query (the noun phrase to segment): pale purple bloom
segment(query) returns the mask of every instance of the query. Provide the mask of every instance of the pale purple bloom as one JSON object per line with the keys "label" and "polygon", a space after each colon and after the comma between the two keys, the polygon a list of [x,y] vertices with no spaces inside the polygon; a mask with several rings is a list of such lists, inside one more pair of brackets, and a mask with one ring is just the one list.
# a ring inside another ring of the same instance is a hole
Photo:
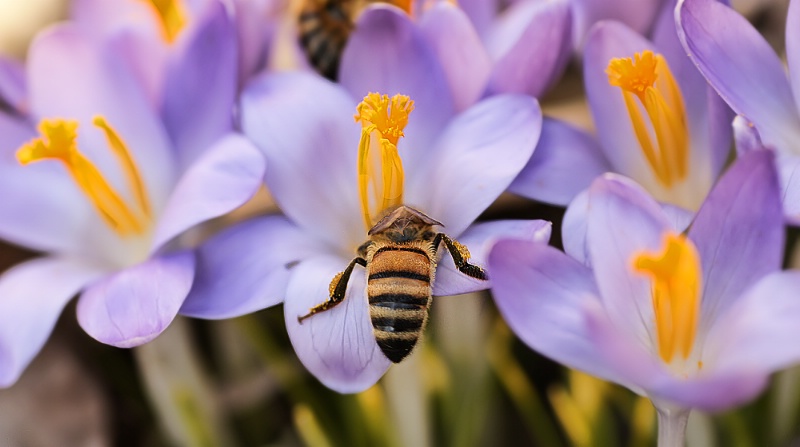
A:
{"label": "pale purple bloom", "polygon": [[[473,264],[484,265],[488,241],[505,234],[536,241],[549,239],[550,226],[543,221],[502,221],[470,225],[503,192],[532,153],[539,135],[541,113],[535,99],[519,95],[497,95],[454,116],[444,89],[442,101],[429,86],[437,86],[436,72],[426,72],[412,63],[425,61],[426,52],[416,53],[412,32],[407,41],[386,41],[382,54],[402,54],[404,62],[385,66],[386,73],[400,71],[389,79],[367,78],[379,70],[361,72],[364,82],[349,91],[309,73],[286,73],[260,78],[244,91],[241,107],[244,131],[266,155],[270,167],[265,181],[284,215],[255,219],[222,233],[200,248],[199,266],[203,274],[181,312],[204,318],[223,318],[251,312],[283,301],[288,333],[301,362],[328,387],[341,392],[360,392],[375,383],[390,365],[375,342],[366,299],[364,269],[358,266],[350,279],[344,302],[299,324],[297,318],[328,299],[330,281],[355,257],[357,247],[367,239],[358,193],[357,155],[361,126],[352,119],[357,105],[368,89],[393,94],[399,91],[411,97],[416,104],[398,146],[405,173],[404,202],[444,223],[444,232],[470,247]],[[485,288],[489,285],[458,273],[446,254],[438,266],[433,295],[464,293]],[[342,85],[354,86],[345,69]],[[399,26],[411,26],[404,18]]]}
{"label": "pale purple bloom", "polygon": [[[195,254],[190,250],[182,249],[176,238],[196,224],[231,211],[249,199],[262,182],[265,163],[262,155],[246,139],[231,133],[233,98],[222,85],[236,85],[235,70],[227,70],[227,77],[194,73],[188,78],[195,89],[164,89],[161,111],[155,109],[131,62],[123,39],[98,39],[76,24],[64,24],[42,33],[30,46],[25,76],[29,114],[0,114],[0,238],[47,254],[12,268],[0,278],[0,385],[7,386],[15,381],[46,340],[64,306],[75,294],[82,292],[77,304],[78,321],[88,334],[105,343],[122,347],[136,346],[155,338],[174,319],[191,287],[195,273]],[[137,197],[145,197],[150,210],[146,218],[138,219],[143,229],[124,235],[110,225],[60,161],[47,159],[22,167],[15,156],[19,147],[38,137],[35,126],[41,119],[77,123],[77,147],[132,210]],[[231,45],[230,40],[235,39],[229,17],[223,14],[209,22],[219,40],[196,44],[173,70],[193,71],[204,64],[196,59]],[[137,169],[142,192],[137,194],[124,174],[133,172],[114,156],[105,132],[91,123],[99,116],[121,140]],[[223,108],[210,113],[199,109],[205,105]],[[202,138],[189,135],[194,129]]]}
{"label": "pale purple bloom", "polygon": [[780,271],[784,241],[784,229],[777,178],[771,151],[763,150],[747,152],[723,175],[695,217],[687,233],[699,259],[699,316],[687,356],[666,361],[661,354],[653,298],[654,283],[635,269],[638,254],[660,251],[666,233],[679,234],[658,203],[633,181],[611,173],[595,181],[589,191],[588,254],[594,269],[546,245],[505,239],[496,244],[489,255],[489,273],[494,278],[493,293],[502,315],[520,338],[532,348],[564,364],[620,384],[651,398],[658,407],[721,409],[744,402],[762,390],[772,372],[800,361],[800,346],[792,341],[800,337],[800,273]]}
{"label": "pale purple bloom", "polygon": [[743,17],[727,6],[708,0],[689,0],[681,2],[675,12],[679,33],[684,46],[710,84],[715,88],[735,112],[754,125],[765,145],[774,148],[777,153],[777,162],[783,193],[785,212],[796,224],[800,219],[800,176],[796,175],[800,166],[800,51],[800,2],[794,0],[790,3],[786,27],[786,51],[789,71],[788,76],[781,61],[757,30]]}

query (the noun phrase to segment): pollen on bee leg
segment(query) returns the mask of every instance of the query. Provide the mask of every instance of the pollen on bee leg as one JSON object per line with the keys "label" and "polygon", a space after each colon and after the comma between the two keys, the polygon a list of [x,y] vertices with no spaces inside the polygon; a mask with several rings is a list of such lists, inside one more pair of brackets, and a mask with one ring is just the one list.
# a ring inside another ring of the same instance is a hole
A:
{"label": "pollen on bee leg", "polygon": [[404,174],[402,162],[398,152],[397,145],[408,122],[409,115],[414,107],[414,103],[408,96],[396,95],[392,97],[370,92],[358,106],[354,119],[362,125],[362,132],[358,150],[358,185],[364,223],[367,230],[371,228],[375,220],[383,210],[403,204],[403,192]]}

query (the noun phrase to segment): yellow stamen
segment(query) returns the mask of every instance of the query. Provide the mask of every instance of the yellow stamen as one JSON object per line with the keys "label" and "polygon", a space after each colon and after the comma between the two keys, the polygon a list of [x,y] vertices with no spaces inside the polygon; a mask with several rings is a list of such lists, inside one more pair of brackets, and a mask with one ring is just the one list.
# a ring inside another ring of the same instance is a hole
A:
{"label": "yellow stamen", "polygon": [[402,136],[410,113],[414,107],[413,102],[408,96],[396,95],[391,98],[377,93],[369,93],[357,107],[357,112],[354,119],[362,124],[362,133],[359,145],[358,166],[358,180],[362,211],[366,228],[371,228],[383,210],[402,204],[404,175],[402,163],[397,148],[398,141]]}
{"label": "yellow stamen", "polygon": [[665,234],[663,251],[659,253],[640,253],[634,257],[633,268],[637,272],[650,277],[652,281],[652,303],[654,311],[657,341],[659,354],[664,362],[671,363],[676,353],[679,352],[684,360],[690,355],[696,334],[700,308],[701,274],[699,257],[693,244],[685,237],[672,233]]}
{"label": "yellow stamen", "polygon": [[140,175],[124,142],[113,128],[101,117],[96,117],[93,122],[104,131],[110,146],[121,163],[129,185],[133,190],[139,206],[138,213],[132,209],[105,179],[95,165],[79,151],[76,143],[78,123],[72,120],[43,120],[38,127],[42,137],[35,139],[21,147],[17,153],[17,159],[23,165],[47,159],[54,159],[63,162],[77,184],[109,226],[122,236],[145,233],[150,219],[150,208]]}
{"label": "yellow stamen", "polygon": [[161,24],[165,40],[170,43],[174,42],[180,32],[187,23],[186,13],[180,0],[149,0],[148,2],[154,9]]}
{"label": "yellow stamen", "polygon": [[[689,138],[685,107],[681,91],[670,70],[665,58],[650,51],[634,54],[633,58],[615,58],[610,61],[606,70],[610,86],[620,87],[633,129],[645,158],[661,184],[669,188],[686,177],[688,168],[689,146]],[[647,116],[642,115],[642,107]]]}

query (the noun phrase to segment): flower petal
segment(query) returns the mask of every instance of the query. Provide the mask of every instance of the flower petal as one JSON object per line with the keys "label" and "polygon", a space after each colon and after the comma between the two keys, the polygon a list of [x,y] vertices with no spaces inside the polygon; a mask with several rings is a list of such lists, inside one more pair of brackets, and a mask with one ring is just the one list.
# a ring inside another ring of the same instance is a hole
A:
{"label": "flower petal", "polygon": [[679,36],[686,49],[708,81],[738,114],[743,115],[757,126],[766,143],[775,145],[782,150],[793,150],[800,136],[800,121],[789,83],[780,60],[765,40],[746,19],[728,7],[714,0],[686,0],[680,2],[676,14]]}
{"label": "flower petal", "polygon": [[489,254],[489,273],[493,280],[492,293],[501,314],[518,337],[533,349],[571,368],[579,369],[607,380],[623,383],[623,379],[616,373],[614,364],[607,363],[597,345],[597,339],[591,336],[584,311],[590,305],[599,306],[598,291],[589,269],[553,248],[541,243],[505,239],[496,243]]}
{"label": "flower petal", "polygon": [[623,23],[642,35],[646,35],[664,2],[660,0],[641,0],[634,2],[623,0],[575,0],[574,5],[574,21],[573,30],[575,46],[580,48],[588,31],[594,24],[603,20],[615,21]]}
{"label": "flower petal", "polygon": [[789,70],[789,76],[796,107],[800,110],[800,55],[797,53],[800,52],[800,30],[797,28],[800,27],[800,4],[796,1],[790,1],[786,21],[786,33],[785,37],[786,41],[786,58]]}
{"label": "flower petal", "polygon": [[168,61],[164,89],[163,115],[166,126],[184,168],[188,166],[204,151],[221,137],[232,129],[233,108],[238,84],[238,50],[236,29],[223,3],[214,1],[200,23],[186,30],[194,34],[182,36],[179,43],[183,45],[170,54],[175,58]]}
{"label": "flower petal", "polygon": [[485,90],[491,70],[492,62],[476,30],[463,10],[450,2],[437,2],[426,11],[419,21],[419,27],[438,56],[448,81],[456,110],[461,111],[475,103]]}
{"label": "flower petal", "polygon": [[[511,239],[523,241],[530,241],[547,244],[550,238],[552,226],[551,222],[540,220],[506,220],[480,223],[470,226],[464,233],[459,236],[458,241],[469,249],[471,256],[469,263],[486,269],[489,252],[491,248],[498,239]],[[443,243],[439,248],[443,253],[437,266],[435,280],[433,287],[433,294],[437,296],[457,295],[486,289],[491,287],[491,282],[479,280],[468,276],[457,270],[451,255],[447,251]]]}
{"label": "flower petal", "polygon": [[483,35],[492,22],[499,8],[498,0],[458,0],[458,6],[463,9],[474,25],[479,34]]}
{"label": "flower petal", "polygon": [[402,145],[420,152],[429,147],[455,111],[447,78],[434,50],[429,44],[422,31],[405,12],[394,6],[378,3],[366,8],[361,14],[342,54],[339,82],[357,101],[372,91],[390,95],[399,94],[408,95],[415,103],[415,109],[409,119]]}
{"label": "flower petal", "polygon": [[360,128],[352,119],[356,104],[345,91],[317,76],[301,73],[273,75],[257,79],[244,91],[242,102],[242,123],[244,133],[265,153],[269,167],[266,174],[266,183],[275,200],[286,215],[307,232],[349,253],[363,241],[364,231],[358,196],[356,162]]}
{"label": "flower petal", "polygon": [[495,22],[487,36],[486,48],[494,61],[494,67],[488,88],[489,94],[506,93],[526,93],[538,98],[559,79],[571,55],[572,43],[572,17],[570,4],[567,0],[546,1],[548,2],[523,1],[512,4]]}
{"label": "flower petal", "polygon": [[647,391],[650,398],[655,400],[667,402],[685,408],[695,408],[702,411],[719,411],[740,405],[754,398],[764,389],[768,382],[769,376],[765,374],[746,372],[733,372],[729,374],[717,374],[687,379],[666,374],[660,374],[656,380],[652,380]]}
{"label": "flower petal", "polygon": [[296,266],[289,281],[284,308],[287,330],[294,349],[304,366],[326,386],[341,393],[353,393],[362,391],[375,384],[392,363],[382,353],[375,340],[368,310],[364,269],[357,267],[352,273],[346,295],[342,303],[332,309],[315,315],[299,324],[298,317],[307,314],[309,309],[328,300],[329,296],[329,284],[336,274],[344,270],[347,261],[337,257],[323,256],[307,260]]}
{"label": "flower petal", "polygon": [[787,153],[776,153],[776,163],[779,174],[782,192],[781,194],[785,215],[791,224],[796,226],[800,226],[800,155],[796,155]]}
{"label": "flower petal", "polygon": [[90,336],[106,344],[126,348],[140,345],[150,341],[160,334],[173,320],[190,290],[195,273],[195,257],[192,251],[184,251],[156,257],[118,272],[94,284],[85,290],[79,299],[77,309],[79,323]]}
{"label": "flower petal", "polygon": [[506,189],[529,159],[539,138],[542,117],[538,102],[532,98],[520,95],[498,95],[481,102],[454,118],[444,131],[436,146],[422,159],[403,159],[406,173],[405,198],[406,203],[419,209],[445,225],[445,231],[456,238]]}
{"label": "flower petal", "polygon": [[591,266],[591,262],[588,250],[587,240],[589,203],[589,189],[581,192],[571,201],[566,210],[562,223],[562,228],[561,232],[564,251],[571,257],[584,265]]}
{"label": "flower petal", "polygon": [[81,288],[101,276],[103,272],[72,259],[50,257],[35,259],[16,266],[0,276],[0,387],[7,387],[13,384],[45,343],[57,321],[65,305]]}
{"label": "flower petal", "polygon": [[650,345],[649,335],[656,332],[648,330],[653,321],[650,280],[646,276],[636,273],[633,268],[633,257],[643,252],[660,252],[663,244],[663,235],[672,229],[660,206],[638,185],[626,178],[610,174],[595,181],[590,189],[587,238],[588,252],[605,308],[614,325],[627,331],[645,346]]}
{"label": "flower petal", "polygon": [[170,240],[189,228],[206,220],[223,215],[237,208],[249,200],[262,184],[266,165],[263,154],[245,138],[236,134],[231,134],[220,140],[190,166],[176,186],[159,220],[154,239],[152,252],[155,252]]}
{"label": "flower petal", "polygon": [[543,122],[542,132],[534,154],[509,188],[511,192],[543,202],[565,206],[580,192],[586,189],[597,176],[611,170],[598,143],[588,134],[564,122],[546,117]]}
{"label": "flower petal", "polygon": [[747,152],[759,149],[764,149],[764,145],[762,141],[759,133],[755,126],[744,117],[738,114],[734,119],[732,125],[733,128],[736,147],[737,156],[741,156]]}
{"label": "flower petal", "polygon": [[721,315],[708,334],[704,349],[704,355],[710,368],[723,374],[742,373],[758,373],[766,375],[794,364],[800,363],[800,345],[788,341],[797,339],[800,328],[797,323],[800,313],[800,272],[776,272],[768,275],[747,290],[737,302],[729,307],[729,311]]}
{"label": "flower petal", "polygon": [[197,267],[196,278],[189,295],[180,310],[181,314],[199,318],[216,319],[235,317],[257,311],[283,302],[285,296],[292,265],[319,252],[320,248],[318,242],[282,216],[270,216],[250,220],[233,226],[202,244],[197,250]]}
{"label": "flower petal", "polygon": [[747,289],[768,273],[779,270],[782,262],[784,243],[783,213],[772,151],[756,150],[745,154],[723,175],[702,206],[689,230],[689,236],[696,245],[702,264],[704,286],[701,315],[707,325],[712,325],[715,318],[720,315]]}

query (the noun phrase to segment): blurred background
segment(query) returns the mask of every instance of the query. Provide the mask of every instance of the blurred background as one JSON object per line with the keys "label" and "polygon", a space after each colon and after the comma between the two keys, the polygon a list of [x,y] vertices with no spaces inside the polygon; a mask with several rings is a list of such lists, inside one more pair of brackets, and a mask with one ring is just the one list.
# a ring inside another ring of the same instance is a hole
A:
{"label": "blurred background", "polygon": [[[0,446],[419,446],[650,446],[655,444],[655,412],[649,402],[624,389],[562,367],[534,353],[515,339],[503,322],[487,293],[434,299],[431,321],[423,341],[410,358],[395,367],[374,387],[358,395],[340,395],[325,388],[304,370],[294,354],[285,332],[283,312],[280,306],[238,319],[214,322],[180,319],[154,343],[132,350],[117,349],[92,341],[76,324],[74,304],[67,307],[48,343],[14,387],[0,391]],[[688,446],[800,446],[800,368],[779,373],[761,398],[739,410],[715,415],[692,412],[688,434]],[[68,2],[64,0],[0,0],[0,55],[24,60],[26,48],[36,31],[67,16]],[[583,96],[579,67],[573,62],[560,84],[543,99],[545,113],[590,129],[591,122]],[[787,1],[738,0],[733,5],[748,16],[782,55]],[[553,245],[560,246],[559,224],[564,211],[509,195],[503,197],[480,218],[540,218],[554,221]],[[0,243],[0,271],[37,254]],[[254,202],[227,219],[277,212],[263,193]],[[786,265],[800,265],[789,254]]]}

